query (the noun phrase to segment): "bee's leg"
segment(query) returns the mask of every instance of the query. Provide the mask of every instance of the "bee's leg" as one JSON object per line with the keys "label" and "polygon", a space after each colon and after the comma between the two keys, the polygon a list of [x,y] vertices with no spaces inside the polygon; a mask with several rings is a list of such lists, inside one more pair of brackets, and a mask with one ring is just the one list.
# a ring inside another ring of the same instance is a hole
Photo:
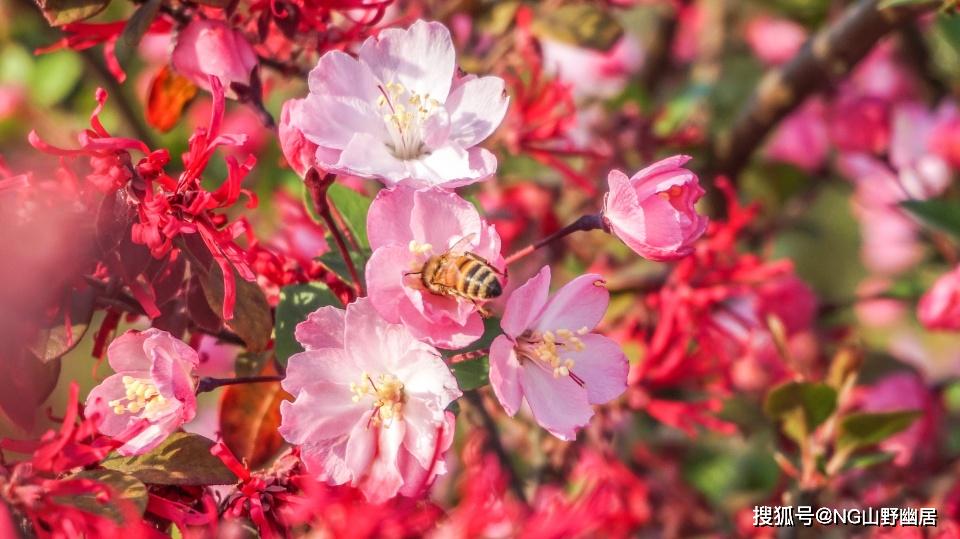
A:
{"label": "bee's leg", "polygon": [[480,314],[482,318],[488,318],[493,314],[475,299],[469,300],[474,304],[477,309],[477,312]]}

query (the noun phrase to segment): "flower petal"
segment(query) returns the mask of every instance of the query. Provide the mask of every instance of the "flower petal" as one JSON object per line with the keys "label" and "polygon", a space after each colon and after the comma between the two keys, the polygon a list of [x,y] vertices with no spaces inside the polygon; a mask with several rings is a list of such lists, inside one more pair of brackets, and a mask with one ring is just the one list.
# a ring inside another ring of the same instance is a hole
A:
{"label": "flower petal", "polygon": [[329,96],[355,98],[361,101],[372,104],[382,95],[378,87],[381,83],[366,64],[341,51],[334,50],[324,54],[308,75],[308,82],[310,93]]}
{"label": "flower petal", "polygon": [[151,363],[144,350],[145,339],[161,331],[153,328],[146,331],[140,332],[132,330],[127,332],[113,340],[107,349],[108,361],[112,369],[117,373],[144,372],[149,371]]}
{"label": "flower petal", "polygon": [[283,389],[295,396],[301,391],[312,387],[317,384],[336,384],[347,386],[351,383],[360,381],[363,371],[347,353],[344,349],[334,348],[310,350],[292,355],[288,361],[285,378],[281,382]]}
{"label": "flower petal", "polygon": [[468,80],[454,88],[446,102],[445,106],[450,115],[450,138],[456,141],[466,148],[476,145],[491,135],[501,123],[506,113],[509,103],[509,98],[506,93],[504,80],[498,77],[488,76]]}
{"label": "flower petal", "polygon": [[368,473],[359,486],[364,493],[368,501],[375,504],[383,502],[395,496],[404,482],[398,464],[398,457],[405,434],[406,426],[404,422],[400,421],[389,426],[371,430],[378,433],[377,448],[377,453],[369,468]]}
{"label": "flower petal", "polygon": [[565,351],[564,356],[574,360],[573,373],[584,381],[588,399],[591,404],[603,404],[621,395],[626,389],[627,376],[629,367],[628,361],[619,344],[607,337],[597,334],[591,333],[579,337],[585,346],[581,352],[571,351]]}
{"label": "flower petal", "polygon": [[449,32],[442,23],[418,20],[407,29],[391,28],[380,31],[377,36],[364,42],[359,50],[359,57],[383,83],[399,82],[408,90],[425,97],[429,96],[442,102],[446,99],[449,93],[455,69],[455,52]]}
{"label": "flower petal", "polygon": [[596,274],[585,274],[574,279],[557,291],[547,302],[536,323],[536,328],[543,331],[550,330],[565,329],[576,331],[586,327],[588,331],[596,327],[604,316],[609,302],[609,293],[605,287],[602,277]]}
{"label": "flower petal", "polygon": [[[329,168],[334,172],[379,178],[389,187],[410,177],[407,162],[397,159],[390,151],[386,144],[366,132],[356,132],[339,156],[339,161]],[[320,160],[325,156],[318,150],[317,158]]]}
{"label": "flower petal", "polygon": [[586,390],[578,385],[568,376],[554,377],[552,373],[529,361],[521,370],[521,386],[525,397],[538,424],[560,439],[569,441],[576,439],[576,431],[587,424],[594,413],[588,401]]}
{"label": "flower petal", "polygon": [[295,329],[295,339],[307,350],[326,348],[343,348],[345,310],[330,306],[324,306],[309,314],[307,319],[297,325]]}
{"label": "flower petal", "polygon": [[522,400],[522,392],[520,384],[520,373],[521,367],[517,359],[513,342],[506,335],[500,335],[493,342],[490,348],[489,359],[489,375],[490,383],[497,398],[509,416],[514,416],[521,406]]}
{"label": "flower petal", "polygon": [[329,148],[345,151],[356,136],[362,135],[372,141],[377,141],[378,145],[386,151],[385,141],[389,138],[380,113],[376,111],[370,103],[352,97],[336,97],[324,94],[310,93],[301,105],[298,126],[305,138],[315,144]]}
{"label": "flower petal", "polygon": [[285,440],[295,445],[340,437],[349,433],[366,411],[370,409],[369,402],[361,403],[352,401],[353,394],[347,386],[332,384],[314,384],[307,390],[301,391],[293,402],[285,401],[281,403],[281,425],[278,430]]}
{"label": "flower petal", "polygon": [[550,266],[544,266],[536,275],[513,291],[507,300],[503,316],[501,320],[501,327],[507,335],[514,338],[531,328],[540,315],[547,301],[551,277]]}

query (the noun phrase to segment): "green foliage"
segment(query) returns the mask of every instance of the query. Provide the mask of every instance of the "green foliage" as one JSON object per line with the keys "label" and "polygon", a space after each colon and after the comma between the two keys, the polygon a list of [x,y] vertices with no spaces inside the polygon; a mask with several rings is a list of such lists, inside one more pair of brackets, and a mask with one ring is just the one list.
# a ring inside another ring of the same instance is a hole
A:
{"label": "green foliage", "polygon": [[531,29],[537,36],[587,48],[604,51],[609,50],[623,34],[623,29],[617,20],[607,11],[598,6],[590,4],[566,4],[559,7],[551,6],[538,12]]}
{"label": "green foliage", "polygon": [[69,479],[87,479],[97,481],[108,486],[116,498],[112,498],[106,503],[95,493],[86,492],[74,495],[55,497],[58,503],[69,505],[88,513],[105,516],[119,523],[124,522],[124,510],[117,502],[129,502],[138,516],[142,515],[145,511],[148,499],[148,492],[145,484],[133,476],[118,471],[117,470],[84,470],[69,477]]}
{"label": "green foliage", "polygon": [[807,382],[788,382],[771,390],[767,395],[764,405],[765,412],[772,418],[777,420],[781,423],[784,433],[792,439],[799,442],[832,415],[836,408],[837,402],[837,391],[827,384]]}
{"label": "green foliage", "polygon": [[172,485],[223,485],[236,483],[237,478],[221,460],[210,452],[214,442],[202,436],[189,433],[179,432],[171,435],[156,448],[143,455],[126,457],[113,453],[101,464],[105,468],[128,474],[147,484]]}
{"label": "green foliage", "polygon": [[956,239],[960,239],[960,203],[950,200],[934,199],[932,200],[909,200],[901,203],[902,207],[925,223],[928,227],[948,233]]}
{"label": "green foliage", "polygon": [[99,13],[108,6],[111,0],[36,0],[37,3],[48,22],[53,26],[59,26],[74,22],[82,21]]}
{"label": "green foliage", "polygon": [[287,286],[280,290],[280,301],[276,309],[276,323],[275,350],[277,361],[285,367],[290,356],[304,350],[295,338],[295,331],[296,325],[305,320],[309,314],[321,307],[331,305],[342,309],[340,301],[323,283],[316,282],[312,283]]}
{"label": "green foliage", "polygon": [[838,446],[845,449],[855,449],[874,445],[906,429],[922,414],[918,411],[896,411],[892,412],[868,413],[857,413],[848,415],[840,422]]}
{"label": "green foliage", "polygon": [[[466,391],[484,386],[489,383],[489,360],[488,355],[483,356],[451,365],[451,370],[456,377],[461,390]],[[494,339],[502,333],[500,326],[500,319],[491,317],[484,320],[484,333],[478,340],[469,346],[459,350],[451,351],[448,356],[484,350],[488,350]]]}
{"label": "green foliage", "polygon": [[367,237],[366,223],[367,215],[372,200],[347,187],[334,183],[329,189],[327,194],[330,202],[340,213],[360,247],[364,249],[369,249],[369,243]]}
{"label": "green foliage", "polygon": [[77,85],[83,75],[83,62],[77,54],[71,51],[58,51],[38,57],[30,78],[31,99],[37,104],[43,106],[52,106],[58,104],[70,94]]}

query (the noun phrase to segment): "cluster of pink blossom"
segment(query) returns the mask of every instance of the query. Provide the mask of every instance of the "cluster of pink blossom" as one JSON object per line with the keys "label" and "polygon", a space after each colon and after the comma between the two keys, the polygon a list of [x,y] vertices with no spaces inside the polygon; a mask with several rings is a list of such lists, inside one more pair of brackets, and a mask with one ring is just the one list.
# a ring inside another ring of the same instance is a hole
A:
{"label": "cluster of pink blossom", "polygon": [[[327,172],[381,180],[387,187],[373,200],[366,221],[372,255],[365,270],[369,294],[340,309],[323,306],[296,327],[296,338],[306,351],[290,357],[282,387],[296,398],[281,406],[280,434],[299,449],[307,470],[328,483],[356,485],[375,503],[399,494],[418,495],[446,470],[442,458],[452,442],[454,416],[447,409],[462,393],[438,349],[463,349],[483,335],[482,302],[451,283],[444,285],[456,293],[439,293],[424,272],[431,260],[439,260],[439,272],[459,272],[458,259],[466,253],[476,269],[490,267],[497,291],[508,286],[499,235],[453,188],[489,178],[496,172],[496,157],[478,145],[502,122],[509,105],[502,78],[458,75],[451,34],[440,23],[419,21],[407,29],[388,29],[362,43],[357,59],[339,51],[327,52],[309,76],[310,92],[307,98],[286,103],[281,121],[281,143],[290,163],[303,172],[314,167]],[[572,440],[593,414],[591,406],[615,399],[627,388],[627,359],[616,342],[595,332],[610,299],[601,275],[587,274],[572,280],[550,297],[550,267],[509,293],[500,323],[503,333],[490,344],[490,382],[508,415],[515,415],[526,400],[536,422],[560,439]],[[197,352],[165,332],[153,330],[120,336],[107,351],[115,373],[88,395],[87,413],[101,417],[100,431],[125,441],[119,452],[134,455],[149,451],[195,415]],[[609,174],[610,187],[599,222],[638,253],[655,261],[686,257],[708,223],[693,207],[704,192],[693,173],[682,167],[690,158],[679,156],[659,162],[629,178],[616,169]],[[235,82],[253,58],[212,27],[192,25],[182,32],[173,60],[180,73],[201,73],[212,81]],[[204,58],[235,60],[204,69]],[[477,287],[467,272],[456,277]]]}

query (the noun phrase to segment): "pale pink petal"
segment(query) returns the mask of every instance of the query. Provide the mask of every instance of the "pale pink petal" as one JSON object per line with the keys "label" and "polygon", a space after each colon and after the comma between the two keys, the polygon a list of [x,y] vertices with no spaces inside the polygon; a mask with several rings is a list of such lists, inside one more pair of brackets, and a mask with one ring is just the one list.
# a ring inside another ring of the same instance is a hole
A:
{"label": "pale pink petal", "polygon": [[644,230],[646,243],[652,248],[666,249],[678,247],[682,242],[680,220],[682,216],[670,203],[659,197],[651,197],[642,203]]}
{"label": "pale pink petal", "polygon": [[530,362],[522,367],[520,378],[522,390],[537,423],[552,434],[563,440],[572,440],[576,438],[576,431],[586,425],[594,413],[588,401],[586,391],[578,385],[568,376],[553,377],[553,373],[534,363]]}
{"label": "pale pink petal", "polygon": [[409,396],[411,400],[418,399],[426,406],[439,415],[434,419],[441,419],[442,411],[453,401],[462,395],[455,378],[450,370],[438,354],[423,346],[413,346],[404,354],[399,354],[393,373],[404,382],[404,390]]}
{"label": "pale pink petal", "polygon": [[411,399],[403,409],[406,430],[403,444],[406,449],[415,459],[424,470],[430,466],[434,459],[437,447],[438,437],[441,433],[437,427],[438,423],[443,425],[444,411],[431,409],[418,399]]}
{"label": "pale pink petal", "polygon": [[[172,414],[157,422],[149,424],[137,433],[116,450],[120,454],[126,456],[142,454],[148,452],[156,447],[163,441],[184,422],[177,414]],[[121,440],[126,439],[125,435],[122,433],[116,437]]]}
{"label": "pale pink petal", "polygon": [[[407,208],[409,225],[415,239],[421,243],[428,243],[433,246],[436,254],[442,253],[465,237],[474,236],[470,244],[475,244],[481,232],[481,219],[477,210],[472,204],[452,192],[434,189],[415,191],[413,198],[413,206]],[[467,245],[468,251],[473,245]]]}
{"label": "pale pink petal", "polygon": [[521,367],[517,359],[513,342],[506,335],[500,335],[491,344],[489,356],[489,377],[491,386],[499,401],[508,415],[514,416],[521,406],[522,394],[520,383],[520,373]]}
{"label": "pale pink petal", "polygon": [[602,277],[596,274],[585,274],[574,279],[557,291],[547,302],[535,325],[537,329],[543,331],[550,330],[567,329],[575,332],[585,328],[589,331],[596,327],[605,314],[609,300],[609,293],[605,287]]}
{"label": "pale pink petal", "polygon": [[352,479],[354,486],[364,477],[373,461],[377,456],[377,429],[371,428],[371,422],[374,411],[371,409],[364,413],[360,419],[350,431],[346,448],[346,467],[351,470]]}
{"label": "pale pink petal", "polygon": [[112,341],[107,350],[108,362],[114,371],[120,373],[141,373],[145,375],[150,369],[150,360],[144,350],[144,341],[160,330],[151,329],[143,332],[133,331],[128,331]]}
{"label": "pale pink petal", "polygon": [[[334,485],[341,485],[350,481],[352,477],[352,471],[347,465],[346,453],[347,443],[347,436],[316,441],[311,440],[301,444],[301,458],[308,471],[317,475],[318,479]],[[281,406],[288,403],[284,402]]]}
{"label": "pale pink petal", "polygon": [[346,151],[351,145],[354,138],[362,135],[365,144],[374,144],[386,151],[386,141],[388,137],[381,114],[368,102],[356,98],[344,97],[334,97],[329,95],[310,93],[302,104],[298,126],[308,141],[323,147]]}
{"label": "pale pink petal", "polygon": [[419,20],[407,29],[390,28],[380,31],[377,36],[364,42],[359,51],[360,60],[368,65],[373,73],[384,83],[399,82],[407,89],[423,97],[429,96],[442,102],[447,98],[455,71],[455,52],[449,32],[445,26],[437,22],[427,22]]}
{"label": "pale pink petal", "polygon": [[366,64],[341,51],[334,50],[324,54],[308,75],[309,88],[311,93],[336,97],[345,97],[354,98],[372,104],[382,95],[378,87],[381,83]]}
{"label": "pale pink petal", "polygon": [[[386,185],[393,185],[410,177],[408,169],[408,161],[402,161],[394,156],[383,142],[365,132],[359,132],[355,134],[339,156],[339,161],[329,168],[336,172],[362,176],[376,177],[384,181]],[[322,157],[318,151],[318,160]]]}
{"label": "pale pink petal", "polygon": [[137,420],[132,414],[126,412],[119,414],[115,413],[109,403],[115,400],[125,398],[126,388],[122,381],[123,374],[115,374],[108,377],[90,391],[86,399],[84,413],[86,417],[98,416],[97,428],[100,432],[108,436],[115,437],[127,429],[130,423]]}
{"label": "pale pink petal", "polygon": [[422,312],[418,310],[409,302],[401,302],[398,311],[401,321],[412,333],[417,338],[437,347],[447,349],[458,349],[468,346],[481,337],[484,331],[484,325],[482,319],[471,304],[472,314],[465,317],[465,322],[460,324],[450,316],[443,316],[440,321],[432,321]]}
{"label": "pale pink petal", "polygon": [[[418,279],[420,275],[405,277],[405,273],[417,271],[410,267],[410,261],[414,258],[407,246],[389,245],[376,249],[367,263],[365,272],[368,294],[372,301],[374,306],[383,318],[390,323],[400,323],[399,303],[408,301],[404,288],[404,280]],[[395,228],[404,228],[400,226]]]}
{"label": "pale pink petal", "polygon": [[378,432],[377,455],[369,467],[367,476],[360,482],[359,487],[364,493],[368,501],[375,504],[381,503],[395,496],[404,482],[404,478],[401,474],[398,465],[398,457],[404,437],[406,428],[405,422],[401,421],[388,426],[383,426],[374,430]]}
{"label": "pale pink petal", "polygon": [[629,365],[627,359],[620,346],[613,340],[601,335],[592,333],[579,337],[585,347],[583,351],[565,350],[562,357],[574,359],[574,366],[571,371],[585,382],[588,401],[592,404],[603,404],[619,396],[626,390],[627,376]]}
{"label": "pale pink petal", "polygon": [[465,147],[474,146],[489,137],[502,121],[509,104],[509,98],[506,93],[503,78],[489,76],[470,80],[458,85],[451,93],[445,104],[446,110],[450,113],[451,129],[451,139]]}
{"label": "pale pink petal", "polygon": [[337,384],[347,386],[351,383],[359,382],[363,371],[347,353],[341,348],[327,348],[306,351],[292,355],[288,360],[286,375],[282,382],[283,389],[294,395],[305,389],[309,389],[316,384],[328,385]]}
{"label": "pale pink petal", "polygon": [[487,151],[481,148],[472,148],[468,151],[455,142],[449,142],[419,159],[405,161],[408,173],[407,177],[411,179],[413,183],[426,186],[438,186],[449,188],[465,185],[486,179],[496,171],[496,158]]}
{"label": "pale pink petal", "polygon": [[295,329],[295,339],[307,350],[326,348],[342,348],[344,336],[344,310],[331,306],[324,306],[309,314],[305,320],[297,325]]}
{"label": "pale pink petal", "polygon": [[551,276],[549,266],[544,266],[536,275],[515,289],[507,300],[503,316],[501,320],[501,327],[507,335],[514,338],[531,328],[540,315],[547,301]]}
{"label": "pale pink petal", "polygon": [[370,409],[369,404],[353,402],[352,398],[353,394],[348,386],[320,383],[312,385],[308,390],[299,392],[294,402],[285,401],[281,403],[281,413],[282,421],[278,431],[284,439],[293,444],[301,444],[313,440],[333,439],[348,434],[364,413]]}
{"label": "pale pink petal", "polygon": [[398,186],[381,190],[370,205],[367,216],[367,227],[368,237],[371,248],[375,250],[382,246],[391,244],[407,246],[411,240],[415,239],[409,226],[403,226],[410,222],[410,213],[413,206],[416,190],[406,186]]}

